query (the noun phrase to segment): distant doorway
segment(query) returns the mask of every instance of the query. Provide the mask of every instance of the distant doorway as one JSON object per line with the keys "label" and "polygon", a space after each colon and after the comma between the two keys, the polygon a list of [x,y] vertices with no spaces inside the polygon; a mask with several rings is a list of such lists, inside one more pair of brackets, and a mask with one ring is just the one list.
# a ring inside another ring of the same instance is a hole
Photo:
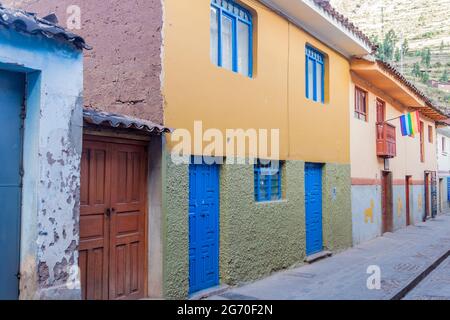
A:
{"label": "distant doorway", "polygon": [[382,173],[382,234],[393,231],[393,208],[392,185],[392,172],[384,171]]}
{"label": "distant doorway", "polygon": [[424,177],[424,190],[425,208],[424,219],[422,220],[426,221],[430,216],[430,174],[429,172],[425,172]]}
{"label": "distant doorway", "polygon": [[411,180],[411,176],[406,176],[405,183],[406,202],[406,226],[407,226],[411,225],[410,206],[410,190]]}

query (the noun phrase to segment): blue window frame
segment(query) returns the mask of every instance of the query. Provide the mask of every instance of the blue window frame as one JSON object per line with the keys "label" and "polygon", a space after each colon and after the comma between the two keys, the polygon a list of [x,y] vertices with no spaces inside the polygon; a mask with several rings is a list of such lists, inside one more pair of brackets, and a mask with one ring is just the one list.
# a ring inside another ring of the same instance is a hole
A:
{"label": "blue window frame", "polygon": [[447,198],[449,202],[450,200],[450,177],[447,177]]}
{"label": "blue window frame", "polygon": [[314,101],[324,103],[325,99],[325,80],[324,82],[325,74],[325,59],[323,54],[311,46],[307,45],[306,48],[306,97]]}
{"label": "blue window frame", "polygon": [[210,45],[211,59],[213,63],[220,67],[239,73],[245,76],[252,77],[253,67],[253,51],[252,47],[253,29],[252,16],[250,12],[238,4],[231,0],[211,0],[211,19],[210,34],[211,32]]}
{"label": "blue window frame", "polygon": [[281,162],[267,161],[266,160],[263,164],[259,159],[254,167],[254,173],[255,199],[257,202],[276,201],[282,199],[282,190],[281,186],[282,182],[281,177]]}

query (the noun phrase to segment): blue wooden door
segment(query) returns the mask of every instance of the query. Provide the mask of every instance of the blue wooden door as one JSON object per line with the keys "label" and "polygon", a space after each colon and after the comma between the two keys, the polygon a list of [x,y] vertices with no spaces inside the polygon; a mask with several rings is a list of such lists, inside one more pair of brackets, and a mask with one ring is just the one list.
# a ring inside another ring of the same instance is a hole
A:
{"label": "blue wooden door", "polygon": [[322,165],[320,164],[306,163],[305,168],[305,193],[306,223],[306,254],[311,255],[322,251],[323,247],[322,209]]}
{"label": "blue wooden door", "polygon": [[219,285],[219,167],[216,165],[199,164],[201,165],[192,164],[190,166],[189,227],[189,261],[190,265],[189,270],[189,291],[192,293],[208,288]]}
{"label": "blue wooden door", "polygon": [[20,172],[22,155],[22,125],[21,114],[24,95],[24,75],[4,71],[0,71],[0,162],[1,166],[0,173],[0,281],[0,300],[10,300],[18,298],[19,247],[20,224],[21,184],[21,176]]}

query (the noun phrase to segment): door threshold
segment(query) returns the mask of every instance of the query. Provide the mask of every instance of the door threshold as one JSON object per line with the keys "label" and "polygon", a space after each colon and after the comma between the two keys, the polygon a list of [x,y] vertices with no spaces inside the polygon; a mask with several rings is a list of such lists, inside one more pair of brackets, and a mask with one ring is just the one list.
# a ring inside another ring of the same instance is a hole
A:
{"label": "door threshold", "polygon": [[332,253],[333,252],[325,250],[327,251],[322,251],[308,256],[306,257],[305,262],[310,263],[310,264],[319,260],[332,256]]}
{"label": "door threshold", "polygon": [[202,300],[212,296],[219,295],[229,289],[229,285],[221,285],[202,290],[194,293],[189,296],[189,300]]}

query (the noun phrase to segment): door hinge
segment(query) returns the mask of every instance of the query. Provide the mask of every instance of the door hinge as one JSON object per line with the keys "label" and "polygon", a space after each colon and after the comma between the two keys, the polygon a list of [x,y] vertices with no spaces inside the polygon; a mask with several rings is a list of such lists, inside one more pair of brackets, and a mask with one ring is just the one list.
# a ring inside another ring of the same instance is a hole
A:
{"label": "door hinge", "polygon": [[21,278],[21,274],[19,271],[16,275],[17,279],[20,280]]}

